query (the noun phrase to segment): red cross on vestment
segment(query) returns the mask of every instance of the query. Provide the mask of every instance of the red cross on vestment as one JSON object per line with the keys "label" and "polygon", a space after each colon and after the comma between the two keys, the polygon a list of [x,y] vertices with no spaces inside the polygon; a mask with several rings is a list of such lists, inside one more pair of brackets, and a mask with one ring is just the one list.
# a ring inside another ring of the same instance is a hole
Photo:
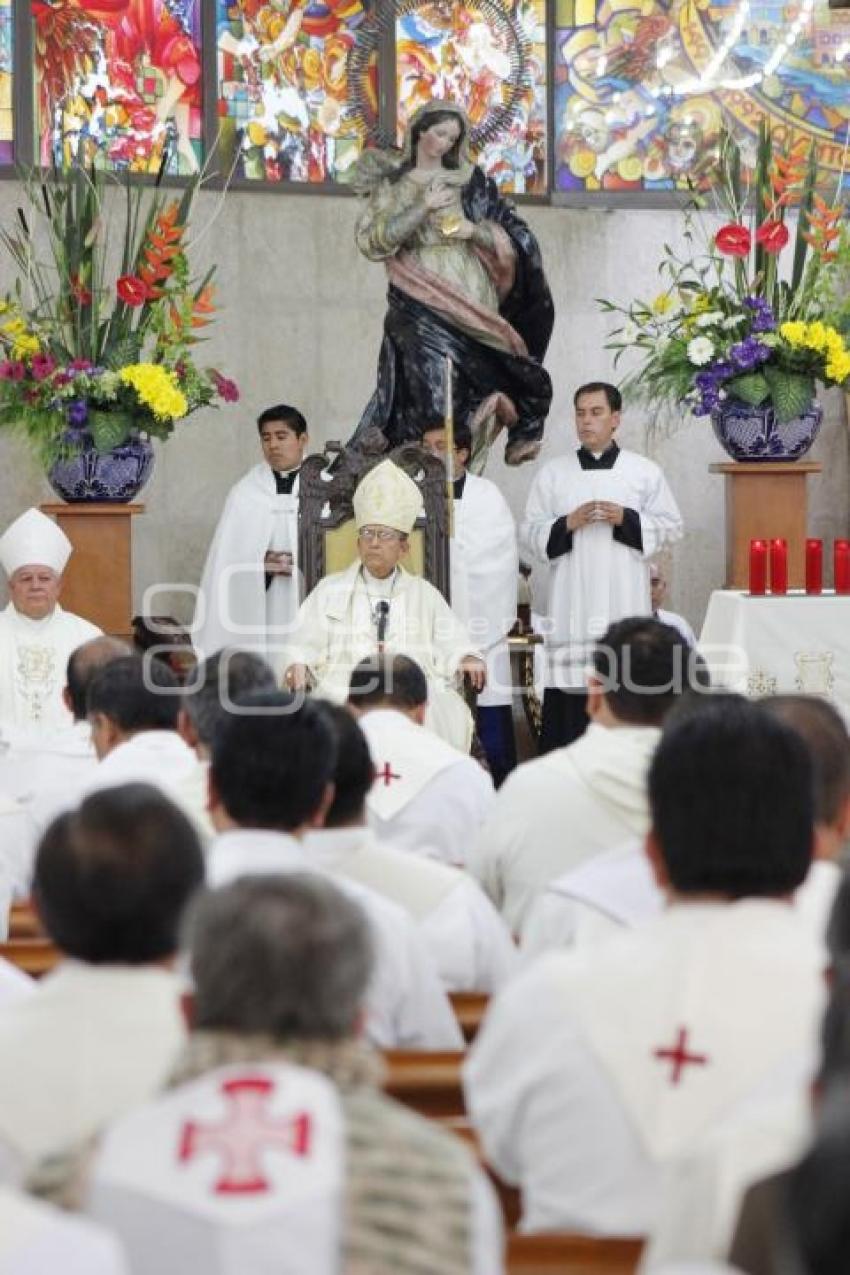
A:
{"label": "red cross on vestment", "polygon": [[386,762],[381,770],[376,773],[376,779],[382,779],[385,786],[390,786],[390,783],[395,780],[400,780],[402,776],[393,772],[390,763]]}
{"label": "red cross on vestment", "polygon": [[213,1189],[216,1194],[255,1194],[269,1192],[270,1184],[263,1171],[261,1155],[264,1150],[273,1150],[303,1157],[310,1155],[311,1119],[308,1113],[282,1119],[271,1118],[267,1113],[267,1104],[275,1088],[274,1082],[264,1077],[251,1076],[225,1081],[220,1088],[230,1107],[225,1120],[216,1125],[205,1125],[189,1120],[182,1129],[177,1160],[187,1162],[199,1155],[211,1152],[223,1157],[222,1171]]}
{"label": "red cross on vestment", "polygon": [[689,1031],[685,1028],[679,1028],[675,1046],[660,1048],[653,1051],[653,1056],[658,1059],[672,1063],[672,1068],[669,1078],[669,1083],[674,1086],[678,1085],[684,1068],[689,1065],[704,1066],[710,1061],[707,1055],[688,1052],[687,1038]]}

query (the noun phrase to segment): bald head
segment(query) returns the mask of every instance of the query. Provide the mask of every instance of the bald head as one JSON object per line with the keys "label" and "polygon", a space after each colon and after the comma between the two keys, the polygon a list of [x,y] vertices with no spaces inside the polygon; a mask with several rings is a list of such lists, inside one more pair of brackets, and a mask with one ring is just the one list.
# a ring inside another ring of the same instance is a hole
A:
{"label": "bald head", "polygon": [[68,661],[66,678],[65,701],[76,722],[85,721],[87,714],[86,704],[88,688],[92,678],[99,669],[115,660],[131,654],[131,649],[128,644],[116,638],[104,635],[85,642],[72,653]]}

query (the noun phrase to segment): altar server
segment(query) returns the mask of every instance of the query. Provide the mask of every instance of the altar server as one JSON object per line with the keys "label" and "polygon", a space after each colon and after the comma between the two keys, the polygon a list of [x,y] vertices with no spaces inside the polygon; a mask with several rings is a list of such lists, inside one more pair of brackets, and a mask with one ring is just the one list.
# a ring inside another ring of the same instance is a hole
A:
{"label": "altar server", "polygon": [[257,420],[264,459],[230,490],[204,566],[193,630],[194,647],[206,658],[225,646],[255,649],[263,653],[284,641],[298,608],[298,523],[299,469],[309,442],[306,419],[296,408],[283,404],[267,408]]}
{"label": "altar server", "polygon": [[813,835],[812,774],[806,747],[790,728],[744,700],[714,702],[707,696],[695,710],[668,724],[653,760],[648,783],[652,823],[646,846],[670,903],[661,918],[592,950],[541,958],[497,997],[473,1046],[465,1077],[467,1103],[487,1160],[501,1177],[522,1187],[526,1230],[568,1229],[606,1235],[646,1235],[657,1221],[663,1173],[720,1131],[757,1123],[761,1112],[793,1143],[808,1106],[808,1090],[818,1058],[818,1028],[824,1000],[824,950],[788,901],[810,867]]}
{"label": "altar server", "polygon": [[568,743],[586,728],[584,669],[592,642],[616,619],[652,613],[648,560],[664,545],[681,537],[683,520],[660,467],[639,454],[620,450],[613,437],[620,423],[621,395],[615,386],[595,381],[579,388],[574,397],[576,424],[580,445],[577,452],[550,461],[539,470],[530,491],[519,538],[530,559],[548,565],[549,582],[546,645],[546,687],[544,697],[541,753]]}
{"label": "altar server", "polygon": [[375,779],[375,767],[366,737],[349,711],[329,704],[325,709],[337,737],[338,755],[334,781],[334,799],[323,827],[310,833],[306,842],[310,856],[336,876],[359,882],[401,906],[413,918],[429,948],[445,987],[450,991],[495,992],[513,972],[517,956],[507,928],[476,882],[462,871],[417,854],[407,853],[386,840],[380,842],[367,824],[366,802]]}
{"label": "altar server", "polygon": [[472,737],[472,718],[453,682],[464,674],[478,691],[484,688],[487,670],[463,624],[456,617],[438,590],[423,578],[406,572],[401,563],[409,551],[409,536],[421,508],[421,494],[414,481],[388,459],[371,469],[358,483],[353,500],[358,536],[358,559],[347,570],[322,578],[303,604],[287,653],[286,685],[297,691],[313,680],[316,694],[340,703],[347,698],[351,671],[363,658],[381,653],[410,655],[423,668],[429,683],[427,724],[456,747],[468,752]]}
{"label": "altar server", "polygon": [[0,539],[0,564],[7,576],[10,601],[0,615],[0,726],[8,725],[28,733],[45,735],[59,726],[71,725],[72,716],[62,698],[68,657],[80,645],[101,632],[87,620],[63,610],[59,603],[63,574],[72,550],[71,542],[55,522],[33,507],[13,521]]}
{"label": "altar server", "polygon": [[451,605],[481,649],[487,665],[487,684],[476,700],[476,725],[497,786],[516,763],[512,715],[512,678],[509,649],[505,638],[516,622],[519,564],[515,520],[506,499],[494,482],[468,471],[472,440],[470,430],[463,426],[455,428],[453,455],[448,458],[446,431],[442,425],[423,431],[423,446],[449,464],[453,480],[453,534],[450,545],[451,569]]}

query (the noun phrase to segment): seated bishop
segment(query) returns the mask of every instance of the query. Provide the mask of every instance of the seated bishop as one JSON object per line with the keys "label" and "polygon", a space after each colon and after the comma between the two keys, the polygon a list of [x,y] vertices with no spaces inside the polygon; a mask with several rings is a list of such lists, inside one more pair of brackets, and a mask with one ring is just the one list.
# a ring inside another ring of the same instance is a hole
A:
{"label": "seated bishop", "polygon": [[13,521],[0,539],[0,563],[8,578],[9,603],[0,614],[0,724],[15,735],[47,734],[72,724],[72,715],[63,699],[68,659],[72,652],[102,631],[86,620],[63,610],[59,603],[63,572],[73,549],[70,541],[55,522],[33,507]]}
{"label": "seated bishop", "polygon": [[302,604],[294,632],[286,648],[285,682],[292,690],[304,689],[311,679],[318,695],[338,703],[347,700],[350,674],[360,661],[376,654],[405,654],[416,660],[427,676],[429,688],[427,725],[456,747],[468,752],[472,737],[472,716],[454,685],[458,675],[467,675],[476,689],[483,689],[487,670],[467,631],[436,588],[422,578],[406,571],[402,564],[409,551],[409,536],[421,508],[421,494],[414,481],[387,459],[370,470],[357,487],[353,500],[357,530],[358,559],[346,570],[323,578]]}

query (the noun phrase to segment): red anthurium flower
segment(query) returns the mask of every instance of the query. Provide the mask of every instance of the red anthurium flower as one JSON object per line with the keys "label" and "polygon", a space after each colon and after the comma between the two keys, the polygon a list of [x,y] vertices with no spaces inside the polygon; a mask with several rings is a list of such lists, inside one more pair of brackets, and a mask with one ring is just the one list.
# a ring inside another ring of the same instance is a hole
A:
{"label": "red anthurium flower", "polygon": [[116,289],[118,296],[124,303],[134,307],[142,306],[149,298],[150,292],[148,285],[141,279],[133,275],[124,275],[118,279]]}
{"label": "red anthurium flower", "polygon": [[740,257],[745,257],[749,254],[751,246],[751,236],[749,230],[743,225],[736,223],[728,223],[719,230],[715,237],[715,244],[719,251],[725,255]]}
{"label": "red anthurium flower", "polygon": [[790,236],[788,228],[780,220],[767,220],[758,227],[756,234],[756,242],[763,247],[765,251],[771,254],[777,254],[788,244]]}

